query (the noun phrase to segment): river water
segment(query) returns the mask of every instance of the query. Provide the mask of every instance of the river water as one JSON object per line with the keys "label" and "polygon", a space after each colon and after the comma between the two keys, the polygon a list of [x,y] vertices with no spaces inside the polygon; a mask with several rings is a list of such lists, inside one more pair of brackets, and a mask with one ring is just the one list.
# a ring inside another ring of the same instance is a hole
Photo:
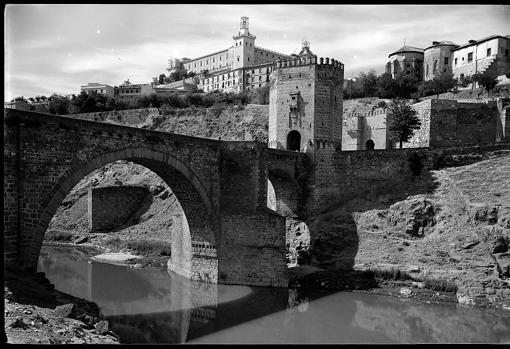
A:
{"label": "river water", "polygon": [[423,304],[412,300],[350,292],[323,292],[316,290],[288,289],[225,285],[216,285],[191,281],[174,274],[163,268],[139,269],[93,261],[84,254],[72,248],[43,246],[38,269],[43,272],[58,290],[97,303],[112,329],[120,336],[121,343],[356,343],[510,343],[510,311],[490,311],[478,308],[453,305]]}

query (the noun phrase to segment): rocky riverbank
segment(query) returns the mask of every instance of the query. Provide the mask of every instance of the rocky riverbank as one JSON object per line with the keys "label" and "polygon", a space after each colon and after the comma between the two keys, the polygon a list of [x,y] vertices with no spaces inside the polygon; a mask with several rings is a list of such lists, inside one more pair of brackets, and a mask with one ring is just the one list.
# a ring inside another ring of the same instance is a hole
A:
{"label": "rocky riverbank", "polygon": [[29,275],[20,271],[4,270],[4,342],[11,344],[119,344],[119,340],[116,334],[109,330],[109,324],[103,317],[96,303],[89,302],[55,290],[52,284],[41,274]]}

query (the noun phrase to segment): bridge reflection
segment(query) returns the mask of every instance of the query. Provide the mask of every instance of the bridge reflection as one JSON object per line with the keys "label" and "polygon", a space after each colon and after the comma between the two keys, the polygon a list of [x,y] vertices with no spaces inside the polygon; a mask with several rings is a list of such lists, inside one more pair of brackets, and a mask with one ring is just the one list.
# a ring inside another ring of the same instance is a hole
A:
{"label": "bridge reflection", "polygon": [[214,284],[194,281],[164,269],[147,269],[141,270],[118,265],[108,264],[92,261],[76,250],[51,247],[47,246],[42,249],[38,267],[55,286],[59,290],[97,303],[106,319],[110,321],[112,330],[119,334],[123,343],[183,343],[191,339],[254,319],[286,308],[288,303],[288,289]]}

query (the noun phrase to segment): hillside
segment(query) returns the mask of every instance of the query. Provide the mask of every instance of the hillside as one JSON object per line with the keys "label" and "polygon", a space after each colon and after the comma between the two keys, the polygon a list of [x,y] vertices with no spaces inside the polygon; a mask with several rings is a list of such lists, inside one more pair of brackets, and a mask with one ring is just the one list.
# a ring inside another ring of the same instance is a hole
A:
{"label": "hillside", "polygon": [[[454,281],[458,289],[457,298],[463,303],[494,304],[502,302],[510,307],[510,254],[507,249],[510,238],[510,151],[502,151],[486,155],[485,159],[471,164],[432,171],[433,182],[428,193],[409,196],[403,200],[398,199],[403,193],[398,189],[390,189],[386,195],[375,198],[359,198],[343,204],[319,216],[313,218],[309,226],[311,233],[312,246],[319,244],[322,249],[313,257],[321,267],[347,268],[351,262],[348,257],[354,255],[355,270],[376,269],[398,269],[419,277]],[[415,183],[416,187],[427,183]],[[401,188],[406,191],[411,188]]]}

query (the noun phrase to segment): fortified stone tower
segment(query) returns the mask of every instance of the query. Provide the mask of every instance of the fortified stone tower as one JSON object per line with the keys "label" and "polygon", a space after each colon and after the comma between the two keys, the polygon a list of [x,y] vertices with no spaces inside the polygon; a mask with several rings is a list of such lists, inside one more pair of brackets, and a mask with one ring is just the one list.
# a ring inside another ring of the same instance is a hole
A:
{"label": "fortified stone tower", "polygon": [[253,65],[254,63],[255,42],[256,36],[249,34],[249,17],[241,17],[240,26],[240,30],[237,35],[233,35],[234,43],[232,50],[232,69],[235,69]]}
{"label": "fortified stone tower", "polygon": [[431,46],[425,48],[424,53],[424,64],[425,68],[424,76],[424,80],[432,80],[436,76],[446,73],[452,73],[453,61],[453,51],[459,46],[451,41],[433,41]]}
{"label": "fortified stone tower", "polygon": [[269,108],[269,147],[281,149],[303,151],[320,142],[341,146],[342,125],[344,65],[337,60],[326,58],[318,58],[309,50],[309,45],[305,40],[301,53],[294,59],[277,61],[275,69],[271,75],[270,99]]}

